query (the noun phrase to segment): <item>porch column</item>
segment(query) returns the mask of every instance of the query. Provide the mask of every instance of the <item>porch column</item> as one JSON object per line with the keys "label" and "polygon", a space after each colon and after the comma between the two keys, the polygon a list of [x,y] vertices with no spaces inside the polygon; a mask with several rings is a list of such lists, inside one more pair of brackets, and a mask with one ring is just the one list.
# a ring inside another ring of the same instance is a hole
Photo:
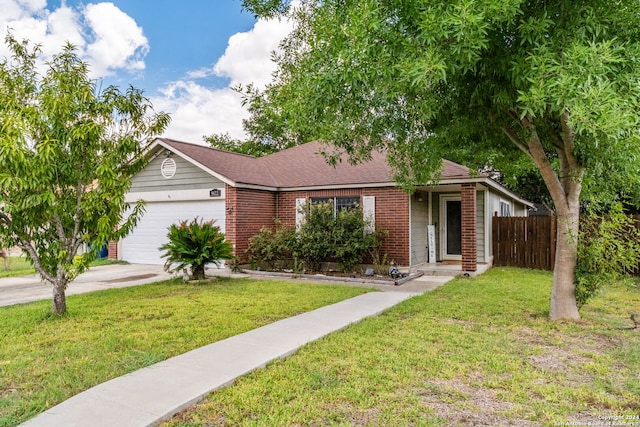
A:
{"label": "porch column", "polygon": [[475,272],[477,269],[477,234],[476,213],[477,209],[476,204],[476,183],[467,183],[462,185],[461,192],[462,228],[461,232],[462,242],[462,272]]}

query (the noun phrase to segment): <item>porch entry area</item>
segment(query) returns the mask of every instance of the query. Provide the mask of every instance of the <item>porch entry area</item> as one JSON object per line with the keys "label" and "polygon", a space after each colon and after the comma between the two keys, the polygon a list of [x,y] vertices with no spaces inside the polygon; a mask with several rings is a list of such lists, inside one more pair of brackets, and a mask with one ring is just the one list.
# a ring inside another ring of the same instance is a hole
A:
{"label": "porch entry area", "polygon": [[[413,264],[424,264],[424,268],[430,269],[446,267],[443,271],[463,272],[476,272],[478,268],[477,260],[478,244],[476,189],[476,184],[461,184],[451,192],[422,194],[414,198],[415,203],[412,208],[412,236]],[[426,253],[418,255],[419,246],[426,247]],[[429,199],[426,204],[424,199]],[[437,261],[437,265],[432,261]]]}

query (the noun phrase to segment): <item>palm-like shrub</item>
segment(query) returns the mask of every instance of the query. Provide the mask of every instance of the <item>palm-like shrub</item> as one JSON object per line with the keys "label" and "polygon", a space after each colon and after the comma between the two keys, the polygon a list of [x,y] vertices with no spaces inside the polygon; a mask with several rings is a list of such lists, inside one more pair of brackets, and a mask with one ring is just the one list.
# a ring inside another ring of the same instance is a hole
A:
{"label": "palm-like shrub", "polygon": [[211,263],[219,266],[222,261],[233,259],[233,248],[230,242],[226,241],[224,233],[220,233],[220,228],[214,224],[216,220],[206,221],[196,219],[189,221],[182,221],[178,224],[172,224],[168,229],[169,242],[163,245],[159,249],[166,252],[161,257],[167,258],[164,267],[166,271],[171,272],[184,270],[189,266],[191,270],[191,280],[205,279],[205,265]]}

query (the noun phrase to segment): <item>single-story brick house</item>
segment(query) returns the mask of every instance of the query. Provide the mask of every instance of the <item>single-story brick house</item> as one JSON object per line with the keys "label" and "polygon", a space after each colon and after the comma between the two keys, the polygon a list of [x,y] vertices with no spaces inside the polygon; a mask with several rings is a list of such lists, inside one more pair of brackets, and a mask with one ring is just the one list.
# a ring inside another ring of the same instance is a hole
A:
{"label": "single-story brick house", "polygon": [[357,203],[363,207],[364,213],[375,221],[375,226],[389,231],[382,251],[399,266],[412,267],[431,262],[449,261],[461,263],[463,271],[476,271],[478,264],[490,264],[492,260],[491,227],[493,215],[526,215],[532,205],[486,176],[471,174],[468,168],[445,160],[440,184],[418,186],[413,194],[407,194],[391,179],[392,171],[383,154],[374,153],[370,162],[352,165],[345,161],[331,167],[320,152],[328,148],[317,142],[311,142],[260,158],[222,151],[199,145],[158,137],[148,150],[149,162],[146,168],[133,178],[127,201],[134,202],[141,199],[146,201],[146,213],[132,233],[120,242],[110,244],[109,256],[135,263],[163,263],[158,247],[166,241],[167,227],[177,221],[199,217],[207,220],[214,219],[234,246],[236,257],[244,258],[249,238],[265,226],[273,227],[276,218],[285,225],[294,226],[301,220],[298,207],[310,199],[318,198],[333,202],[337,209]]}

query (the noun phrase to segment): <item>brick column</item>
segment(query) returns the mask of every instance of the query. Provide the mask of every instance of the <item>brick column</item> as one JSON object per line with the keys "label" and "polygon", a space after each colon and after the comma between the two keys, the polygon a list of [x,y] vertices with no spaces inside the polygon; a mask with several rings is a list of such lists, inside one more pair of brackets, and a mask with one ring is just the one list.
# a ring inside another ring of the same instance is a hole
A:
{"label": "brick column", "polygon": [[476,204],[476,183],[462,184],[461,195],[462,223],[462,272],[475,272],[477,269],[477,237],[476,214],[477,209]]}
{"label": "brick column", "polygon": [[236,248],[238,231],[236,225],[237,196],[237,189],[225,183],[225,240],[229,241],[233,245],[234,251],[234,255],[240,256],[243,254],[238,254]]}
{"label": "brick column", "polygon": [[117,260],[118,258],[117,247],[118,249],[118,242],[116,241],[109,241],[108,244],[108,258],[111,259]]}

